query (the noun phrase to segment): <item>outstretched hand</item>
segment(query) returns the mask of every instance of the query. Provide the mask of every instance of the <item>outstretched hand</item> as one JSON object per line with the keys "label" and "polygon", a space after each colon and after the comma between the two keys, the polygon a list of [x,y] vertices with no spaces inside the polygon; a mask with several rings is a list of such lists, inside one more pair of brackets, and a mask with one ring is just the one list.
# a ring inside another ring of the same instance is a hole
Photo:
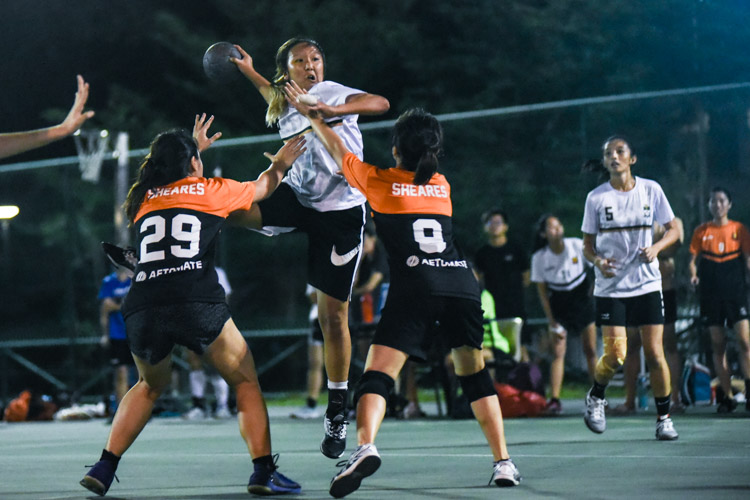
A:
{"label": "outstretched hand", "polygon": [[205,112],[200,115],[196,115],[192,135],[198,146],[199,152],[202,152],[209,148],[212,144],[222,136],[221,132],[216,133],[210,137],[208,135],[208,130],[213,122],[215,116],[211,115],[207,120]]}
{"label": "outstretched hand", "polygon": [[254,71],[253,60],[252,58],[240,45],[234,44],[234,47],[241,53],[241,58],[230,57],[229,61],[235,64],[240,71],[244,73],[243,69],[246,70]]}
{"label": "outstretched hand", "polygon": [[273,166],[285,170],[292,166],[292,165],[297,158],[307,150],[305,146],[306,142],[304,136],[300,135],[289,140],[280,148],[276,154],[272,154],[268,152],[263,153],[265,157],[272,161]]}
{"label": "outstretched hand", "polygon": [[89,84],[85,81],[81,75],[77,75],[77,82],[78,88],[75,97],[74,103],[66,117],[60,125],[66,135],[72,134],[80,128],[86,120],[94,116],[95,112],[91,110],[87,111],[83,111],[87,101],[89,92]]}
{"label": "outstretched hand", "polygon": [[301,114],[309,118],[331,118],[337,116],[335,108],[318,99],[317,103],[313,105],[308,105],[303,103],[298,100],[301,95],[308,94],[305,90],[301,89],[296,82],[290,81],[285,84],[284,91],[288,104],[294,107]]}

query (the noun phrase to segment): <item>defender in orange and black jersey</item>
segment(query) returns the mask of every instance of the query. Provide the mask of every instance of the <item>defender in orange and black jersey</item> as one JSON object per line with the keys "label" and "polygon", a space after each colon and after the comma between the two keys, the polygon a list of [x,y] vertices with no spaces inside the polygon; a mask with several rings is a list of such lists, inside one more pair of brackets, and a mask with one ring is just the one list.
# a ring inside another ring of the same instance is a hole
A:
{"label": "defender in orange and black jersey", "polygon": [[351,153],[347,153],[342,159],[342,170],[348,182],[362,192],[370,203],[377,232],[387,251],[391,275],[391,290],[409,294],[424,294],[472,299],[479,301],[480,291],[478,284],[465,259],[454,241],[452,230],[452,205],[450,197],[450,186],[442,174],[434,174],[427,185],[413,185],[414,173],[398,168],[382,169],[363,162]]}
{"label": "defender in orange and black jersey", "polygon": [[700,294],[702,298],[731,299],[744,303],[746,295],[745,274],[745,256],[750,254],[750,234],[745,226],[738,222],[729,220],[727,224],[720,226],[712,222],[707,222],[697,227],[693,235],[689,249],[691,254],[699,256],[698,271]]}
{"label": "defender in orange and black jersey", "polygon": [[214,260],[217,237],[228,214],[236,210],[247,210],[251,207],[255,193],[255,183],[219,178],[186,177],[168,185],[150,190],[135,217],[139,261],[134,272],[131,289],[124,302],[123,309],[124,316],[149,306],[189,302],[222,303],[225,299],[225,293],[218,281]]}

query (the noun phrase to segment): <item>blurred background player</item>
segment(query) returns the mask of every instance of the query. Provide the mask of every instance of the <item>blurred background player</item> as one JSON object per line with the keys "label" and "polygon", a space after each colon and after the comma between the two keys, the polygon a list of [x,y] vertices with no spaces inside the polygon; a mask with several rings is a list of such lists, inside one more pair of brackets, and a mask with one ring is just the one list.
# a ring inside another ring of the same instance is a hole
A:
{"label": "blurred background player", "polygon": [[476,270],[484,287],[492,294],[495,305],[495,314],[500,330],[509,341],[511,351],[516,361],[528,359],[528,352],[524,346],[530,344],[530,339],[522,339],[523,325],[526,318],[525,299],[525,289],[530,285],[530,266],[527,252],[515,242],[508,239],[509,224],[507,213],[499,208],[494,208],[482,214],[482,220],[487,238],[487,243],[478,250],[475,257]]}
{"label": "blurred background player", "polygon": [[[731,375],[726,354],[727,340],[724,328],[733,328],[736,335],[740,368],[745,381],[745,395],[750,397],[750,326],[748,310],[746,280],[747,270],[750,265],[750,235],[744,225],[727,217],[733,203],[728,189],[716,187],[711,190],[708,206],[713,219],[697,227],[692,236],[690,247],[691,258],[689,265],[691,284],[698,287],[700,300],[701,321],[710,331],[714,368],[719,381],[717,392],[717,412],[722,413],[734,411],[738,403],[732,398]],[[750,399],[746,399],[746,409],[750,410]]]}
{"label": "blurred background player", "polygon": [[[209,379],[214,390],[215,404],[214,417],[218,419],[227,419],[232,417],[228,402],[230,389],[228,384],[214,368],[209,365],[205,365],[201,357],[191,350],[186,349],[186,360],[190,368],[189,381],[192,407],[182,417],[191,420],[198,420],[205,419],[209,414],[205,396],[205,390],[207,379]],[[219,282],[225,292],[226,301],[229,302],[232,289],[224,269],[217,266],[216,271]]]}
{"label": "blurred background player", "polygon": [[130,273],[124,268],[118,267],[116,271],[106,276],[102,281],[98,295],[100,303],[100,309],[99,321],[102,332],[100,344],[107,350],[113,371],[113,379],[114,401],[109,401],[108,410],[111,418],[114,414],[120,402],[130,387],[130,372],[135,366],[127,341],[124,320],[121,311],[122,303],[130,288],[131,284]]}
{"label": "blurred background player", "polygon": [[545,412],[554,415],[562,412],[560,393],[564,377],[566,348],[568,335],[581,335],[582,345],[590,380],[594,380],[594,372],[596,361],[596,333],[594,303],[591,293],[591,284],[587,271],[591,267],[583,254],[583,242],[580,238],[564,237],[564,226],[557,217],[551,214],[545,214],[538,221],[535,236],[531,266],[531,281],[536,283],[539,299],[547,321],[553,359],[550,365],[550,395]]}
{"label": "blurred background player", "polygon": [[65,119],[60,124],[50,127],[29,131],[5,133],[0,134],[0,159],[25,152],[45,145],[68,136],[80,129],[84,122],[94,116],[94,111],[83,111],[88,98],[89,84],[85,82],[82,76],[77,75],[77,90],[74,103]]}
{"label": "blurred background player", "polygon": [[[255,204],[241,223],[270,236],[295,231],[306,232],[308,239],[308,282],[317,289],[319,319],[324,337],[324,358],[328,382],[328,405],[324,418],[324,436],[319,449],[328,458],[339,458],[346,448],[348,384],[352,348],[348,322],[349,301],[362,242],[362,232],[365,221],[364,198],[360,192],[350,187],[338,172],[339,168],[314,134],[308,134],[305,154],[298,159],[273,195],[262,203]],[[318,99],[312,108],[327,120],[355,154],[362,159],[363,141],[357,122],[359,115],[381,115],[391,107],[387,99],[325,79],[325,57],[320,44],[308,38],[292,38],[280,46],[275,57],[276,71],[272,83],[255,70],[252,57],[240,47],[241,59],[230,58],[243,75],[251,81],[268,105],[266,123],[270,126],[277,126],[284,141],[309,132],[309,122],[294,107],[289,105],[282,88],[288,81],[294,83]]]}
{"label": "blurred background player", "polygon": [[293,411],[290,415],[291,418],[302,419],[312,419],[319,418],[322,413],[317,406],[322,386],[324,366],[323,357],[323,335],[318,318],[317,292],[314,287],[308,284],[305,292],[311,304],[308,319],[309,324],[308,353],[308,367],[306,375],[306,385],[307,389],[306,404],[303,408]]}

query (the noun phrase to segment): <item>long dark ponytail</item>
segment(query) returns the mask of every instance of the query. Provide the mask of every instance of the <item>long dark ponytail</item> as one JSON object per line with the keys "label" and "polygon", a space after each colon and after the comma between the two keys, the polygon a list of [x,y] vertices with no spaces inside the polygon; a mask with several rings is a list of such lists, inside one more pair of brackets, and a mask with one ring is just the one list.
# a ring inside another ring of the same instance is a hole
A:
{"label": "long dark ponytail", "polygon": [[153,188],[166,185],[190,175],[191,158],[199,156],[197,146],[189,131],[182,129],[175,129],[158,134],[152,142],[149,154],[145,157],[138,170],[136,181],[131,187],[123,206],[128,219],[132,224],[148,191]]}
{"label": "long dark ponytail", "polygon": [[437,172],[438,164],[438,157],[442,151],[443,132],[440,123],[434,116],[420,108],[413,108],[408,110],[400,116],[395,125],[392,143],[401,159],[402,166],[407,170],[415,172],[414,184],[419,185],[427,184],[433,175]]}

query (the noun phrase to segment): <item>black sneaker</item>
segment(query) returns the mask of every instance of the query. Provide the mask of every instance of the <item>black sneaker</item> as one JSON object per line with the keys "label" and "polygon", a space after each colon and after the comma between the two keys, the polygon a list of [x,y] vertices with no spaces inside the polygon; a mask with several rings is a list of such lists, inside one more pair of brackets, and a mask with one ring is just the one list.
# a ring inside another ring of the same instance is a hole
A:
{"label": "black sneaker", "polygon": [[274,455],[274,464],[270,468],[261,464],[255,464],[254,471],[249,480],[247,489],[250,494],[261,495],[299,494],[301,491],[301,486],[297,483],[279,472],[275,463],[279,455]]}
{"label": "black sneaker", "polygon": [[730,413],[734,411],[737,406],[737,402],[732,398],[726,395],[722,400],[717,406],[717,413]]}
{"label": "black sneaker", "polygon": [[320,450],[326,457],[334,459],[341,457],[345,451],[346,445],[346,436],[348,422],[343,412],[336,415],[333,419],[329,419],[327,413],[324,418],[324,427],[325,435],[320,446]]}
{"label": "black sneaker", "polygon": [[113,478],[119,482],[115,474],[116,463],[106,460],[101,460],[91,467],[91,468],[79,483],[82,486],[100,496],[104,496],[107,492],[112,482]]}
{"label": "black sneaker", "polygon": [[107,257],[114,266],[120,267],[132,272],[134,271],[138,260],[136,249],[132,247],[123,248],[107,242],[101,242],[102,249]]}

